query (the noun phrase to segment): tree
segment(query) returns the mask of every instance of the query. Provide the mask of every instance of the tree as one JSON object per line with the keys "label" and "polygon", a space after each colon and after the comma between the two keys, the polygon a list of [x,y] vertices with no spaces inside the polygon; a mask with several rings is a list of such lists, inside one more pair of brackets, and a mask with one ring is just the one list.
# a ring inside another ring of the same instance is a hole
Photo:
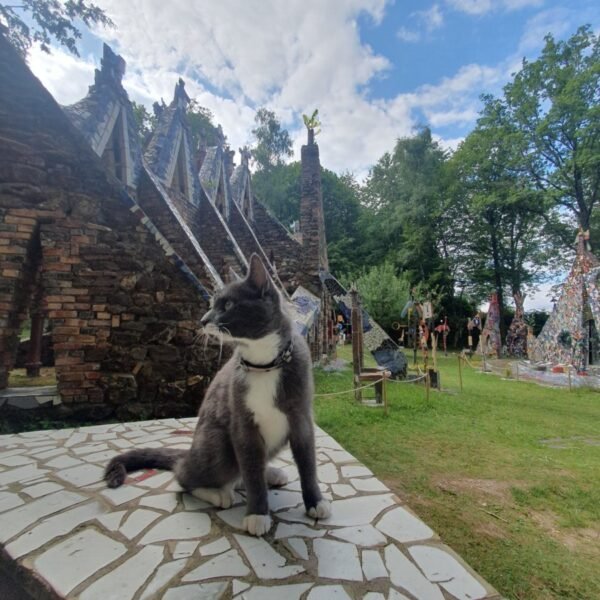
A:
{"label": "tree", "polygon": [[497,291],[501,314],[504,310],[506,294],[520,295],[540,279],[542,270],[550,263],[551,238],[546,235],[541,212],[546,213],[546,219],[550,221],[557,216],[550,206],[544,206],[544,197],[519,170],[521,131],[510,121],[506,107],[501,102],[486,96],[484,108],[474,130],[470,133],[448,163],[452,173],[453,184],[449,189],[452,201],[462,215],[461,226],[456,230],[462,238],[460,274],[468,283],[468,289],[481,300],[493,290]]}
{"label": "tree", "polygon": [[363,202],[373,214],[367,216],[365,226],[368,232],[369,257],[371,264],[378,264],[389,259],[396,268],[404,273],[412,284],[422,283],[431,287],[442,287],[449,294],[453,294],[453,287],[448,266],[441,253],[443,229],[439,228],[443,196],[443,170],[446,154],[432,138],[430,128],[424,127],[415,136],[397,140],[393,153],[385,153],[371,171],[362,194]]}
{"label": "tree", "polygon": [[[357,272],[364,263],[363,257],[364,240],[363,231],[360,224],[363,210],[359,200],[360,190],[351,173],[340,176],[322,167],[321,171],[325,226],[330,267],[334,273]],[[256,196],[269,207],[272,212],[285,226],[289,226],[300,218],[300,210],[301,188],[300,184],[301,166],[299,162],[275,165],[268,170],[258,170],[253,177],[253,190]]]}
{"label": "tree", "polygon": [[361,275],[356,280],[356,284],[364,305],[370,316],[383,327],[390,330],[394,321],[399,320],[402,310],[410,297],[410,285],[405,277],[397,275],[394,265],[387,261],[382,264],[363,270]]}
{"label": "tree", "polygon": [[255,116],[256,127],[251,131],[256,139],[256,145],[252,151],[252,155],[257,164],[258,170],[269,170],[284,163],[284,157],[290,157],[293,155],[291,139],[287,130],[283,129],[274,112],[263,107],[258,109]]}
{"label": "tree", "polygon": [[215,146],[221,143],[225,143],[226,139],[219,127],[213,123],[214,116],[211,110],[202,106],[195,100],[191,100],[187,108],[187,119],[192,135],[193,148],[200,144],[206,147]]}
{"label": "tree", "polygon": [[143,104],[132,101],[131,102],[133,113],[141,136],[144,141],[150,136],[156,124],[157,119],[156,116],[150,113]]}
{"label": "tree", "polygon": [[103,10],[91,3],[84,0],[19,0],[14,5],[0,4],[0,25],[4,24],[8,30],[8,40],[14,46],[21,56],[25,57],[34,43],[39,43],[42,50],[49,53],[52,40],[65,47],[74,55],[79,56],[76,44],[77,40],[81,38],[81,31],[73,24],[74,20],[79,19],[88,27],[97,24],[106,27],[113,27],[113,23]]}
{"label": "tree", "polygon": [[600,176],[600,37],[594,34],[589,25],[580,28],[568,41],[555,41],[551,35],[546,36],[544,48],[539,58],[531,63],[524,59],[522,68],[504,89],[504,101],[509,121],[513,123],[522,136],[521,149],[522,168],[555,204],[568,209],[584,230],[589,229],[591,217],[599,198]]}

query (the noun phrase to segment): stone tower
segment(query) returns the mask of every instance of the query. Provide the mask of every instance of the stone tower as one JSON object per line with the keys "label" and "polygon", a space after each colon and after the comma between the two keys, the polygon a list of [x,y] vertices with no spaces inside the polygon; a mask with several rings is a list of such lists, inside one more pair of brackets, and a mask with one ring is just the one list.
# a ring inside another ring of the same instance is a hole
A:
{"label": "stone tower", "polygon": [[301,148],[301,194],[300,217],[300,230],[304,252],[305,271],[310,287],[314,289],[320,289],[319,271],[328,271],[329,267],[328,263],[321,183],[321,177],[318,145],[314,141],[314,130],[308,129],[308,143]]}
{"label": "stone tower", "polygon": [[300,217],[300,231],[303,249],[303,271],[305,275],[305,284],[314,293],[319,294],[321,302],[321,311],[316,339],[309,341],[313,357],[318,360],[323,356],[330,355],[334,347],[333,334],[333,314],[330,296],[321,281],[321,276],[329,271],[325,230],[323,203],[321,184],[321,172],[318,146],[314,141],[314,132],[313,128],[308,128],[308,143],[302,146],[301,153],[301,194]]}

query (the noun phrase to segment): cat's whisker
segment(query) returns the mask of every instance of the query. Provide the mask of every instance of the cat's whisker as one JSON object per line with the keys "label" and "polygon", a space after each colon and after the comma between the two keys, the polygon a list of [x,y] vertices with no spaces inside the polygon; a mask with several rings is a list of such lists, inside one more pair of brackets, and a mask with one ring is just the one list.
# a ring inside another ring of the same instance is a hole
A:
{"label": "cat's whisker", "polygon": [[222,361],[223,338],[223,334],[220,330],[219,332],[219,347],[218,364],[220,365]]}

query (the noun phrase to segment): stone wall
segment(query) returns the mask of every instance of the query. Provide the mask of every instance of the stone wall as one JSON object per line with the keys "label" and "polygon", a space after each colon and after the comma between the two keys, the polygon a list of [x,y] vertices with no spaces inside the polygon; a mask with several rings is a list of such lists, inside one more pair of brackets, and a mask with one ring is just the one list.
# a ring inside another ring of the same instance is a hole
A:
{"label": "stone wall", "polygon": [[[270,214],[264,205],[255,200],[253,210],[254,208],[253,228],[260,243],[269,258],[273,256],[278,275],[286,289],[291,294],[304,279],[302,269],[302,247],[291,236],[282,224]],[[319,294],[319,292],[309,288],[311,292]]]}
{"label": "stone wall", "polygon": [[139,211],[134,214],[119,182],[109,179],[100,161],[55,102],[0,35],[0,138],[0,387],[6,387],[8,372],[14,364],[18,334],[40,272],[42,303],[53,328],[53,344],[58,383],[64,410],[103,417],[146,414],[161,415],[186,412],[193,415],[214,364],[212,349],[205,356],[202,344],[194,343],[198,320],[208,306],[206,301],[183,271],[184,261],[166,251]]}
{"label": "stone wall", "polygon": [[[185,222],[185,217],[180,212],[176,205],[169,199],[174,195],[174,191],[169,191],[169,195],[165,197],[157,187],[144,169],[140,177],[140,181],[137,191],[137,201],[147,215],[151,218],[153,223],[168,240],[177,252],[207,289],[214,290],[214,283],[201,257],[196,250],[192,241],[176,216],[178,212],[181,217],[181,221]],[[189,205],[193,211],[195,207],[186,200],[182,199],[180,205],[184,203]]]}
{"label": "stone wall", "polygon": [[301,179],[300,228],[302,237],[303,255],[307,273],[311,280],[312,284],[320,286],[319,273],[320,269],[328,270],[328,262],[324,221],[321,185],[321,173],[319,157],[319,150],[316,144],[312,143],[302,146],[301,153],[302,166]]}
{"label": "stone wall", "polygon": [[230,267],[239,274],[245,274],[246,267],[237,255],[233,244],[215,208],[204,196],[197,209],[186,202],[187,206],[182,206],[183,200],[178,204],[187,218],[187,222],[213,265],[225,282],[229,280],[229,273]]}

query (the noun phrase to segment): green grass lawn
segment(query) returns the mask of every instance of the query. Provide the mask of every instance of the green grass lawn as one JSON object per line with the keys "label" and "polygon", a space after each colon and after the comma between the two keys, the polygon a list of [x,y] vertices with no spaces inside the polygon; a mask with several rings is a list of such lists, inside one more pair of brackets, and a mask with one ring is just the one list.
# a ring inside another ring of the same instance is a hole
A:
{"label": "green grass lawn", "polygon": [[[390,408],[388,417],[379,409],[355,405],[352,394],[315,399],[315,420],[368,467],[393,490],[459,554],[506,597],[522,600],[547,599],[600,599],[600,394],[590,390],[572,391],[542,387],[535,384],[505,380],[467,368],[463,368],[464,391],[460,393],[456,355],[439,359],[443,392],[432,392],[428,403],[423,385],[389,384],[388,393]],[[317,394],[352,388],[351,367],[341,373],[329,373],[316,369]],[[340,351],[341,358],[351,359],[349,346]]]}

